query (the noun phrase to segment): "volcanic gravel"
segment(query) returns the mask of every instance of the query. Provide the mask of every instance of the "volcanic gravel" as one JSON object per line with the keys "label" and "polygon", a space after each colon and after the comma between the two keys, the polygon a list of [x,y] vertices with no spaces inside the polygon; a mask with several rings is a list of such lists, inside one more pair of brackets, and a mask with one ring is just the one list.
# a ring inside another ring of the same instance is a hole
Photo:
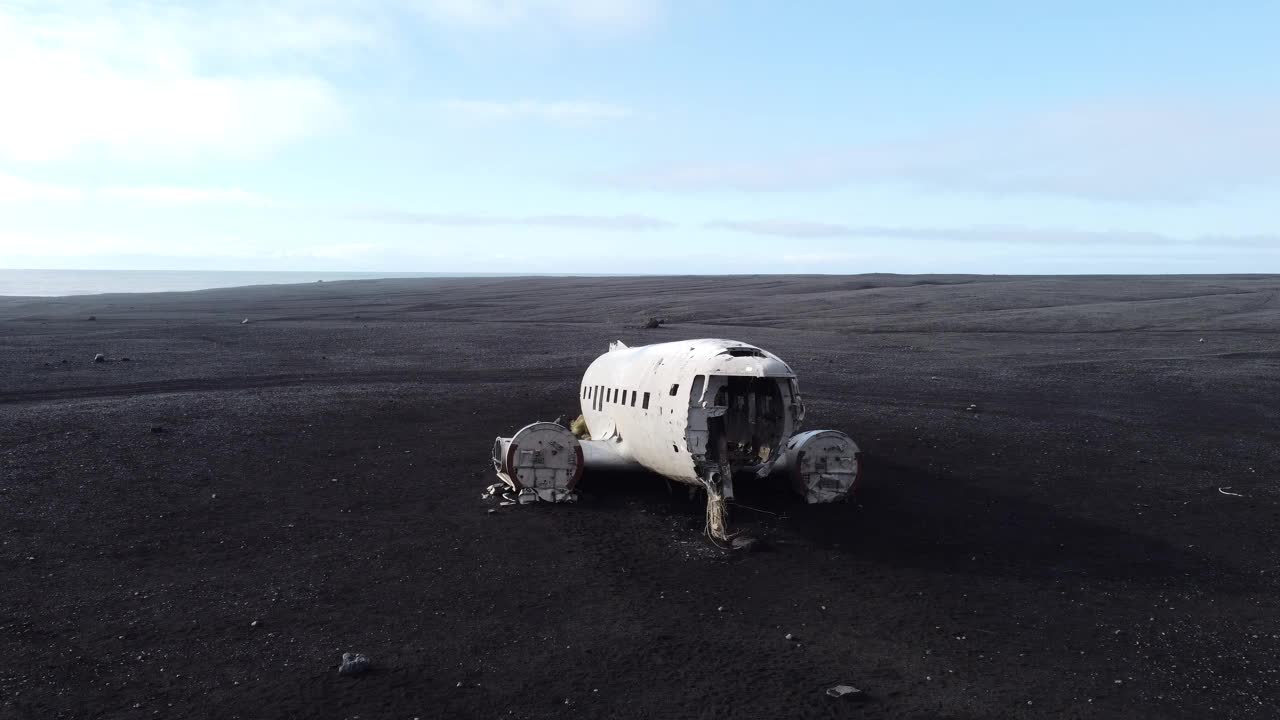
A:
{"label": "volcanic gravel", "polygon": [[[162,294],[0,299],[0,718],[914,718],[1274,718],[1280,716],[1280,277],[1034,277],[869,275],[846,277],[513,278],[356,281]],[[655,475],[586,476],[578,505],[499,506],[482,500],[493,438],[536,420],[576,416],[580,373],[615,338],[630,344],[722,336],[770,349],[796,369],[809,412],[804,426],[847,431],[865,451],[864,476],[852,502],[808,507],[777,484],[740,482],[730,528],[760,540],[761,552],[721,550],[702,536],[703,504]],[[343,653],[367,655],[368,672],[339,675]],[[831,698],[837,684],[863,691]]]}

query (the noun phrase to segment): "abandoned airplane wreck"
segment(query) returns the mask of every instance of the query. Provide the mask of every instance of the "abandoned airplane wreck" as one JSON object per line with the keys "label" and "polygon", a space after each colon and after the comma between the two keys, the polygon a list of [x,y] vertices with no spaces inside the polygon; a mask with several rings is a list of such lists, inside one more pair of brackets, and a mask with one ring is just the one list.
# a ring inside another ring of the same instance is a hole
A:
{"label": "abandoned airplane wreck", "polygon": [[809,503],[834,502],[848,497],[855,488],[860,468],[858,447],[848,435],[835,430],[799,431],[805,414],[797,378],[789,366],[774,354],[745,343],[720,339],[697,339],[634,347],[616,341],[585,370],[579,393],[582,412],[577,434],[557,423],[539,422],[526,426],[509,438],[496,438],[493,460],[500,479],[523,498],[560,502],[573,499],[575,488],[584,471],[643,470],[707,491],[707,534],[718,540],[728,539],[726,503],[733,500],[735,478],[783,479]]}

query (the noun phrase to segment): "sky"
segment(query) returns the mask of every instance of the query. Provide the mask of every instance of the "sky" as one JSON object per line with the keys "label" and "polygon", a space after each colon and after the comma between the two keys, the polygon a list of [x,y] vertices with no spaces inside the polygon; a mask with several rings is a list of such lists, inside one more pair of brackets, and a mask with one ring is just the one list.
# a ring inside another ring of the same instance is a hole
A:
{"label": "sky", "polygon": [[666,0],[0,0],[0,268],[296,270],[535,273],[1280,273],[1280,2],[1005,2]]}

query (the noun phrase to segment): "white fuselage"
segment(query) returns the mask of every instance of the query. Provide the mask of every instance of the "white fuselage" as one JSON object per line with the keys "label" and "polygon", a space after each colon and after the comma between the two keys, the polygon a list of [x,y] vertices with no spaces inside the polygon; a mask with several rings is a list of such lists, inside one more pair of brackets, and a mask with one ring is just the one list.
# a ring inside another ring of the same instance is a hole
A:
{"label": "white fuselage", "polygon": [[783,443],[799,430],[804,413],[794,373],[781,359],[752,345],[723,339],[698,339],[629,348],[618,342],[592,363],[584,375],[580,391],[582,413],[593,440],[607,442],[612,451],[670,479],[695,485],[720,477],[728,478],[738,470],[776,458]]}

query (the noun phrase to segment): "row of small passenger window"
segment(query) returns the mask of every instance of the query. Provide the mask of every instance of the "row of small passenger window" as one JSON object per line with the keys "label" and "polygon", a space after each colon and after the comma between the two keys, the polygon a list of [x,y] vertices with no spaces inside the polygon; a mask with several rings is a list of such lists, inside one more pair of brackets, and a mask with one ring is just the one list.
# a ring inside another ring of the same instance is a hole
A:
{"label": "row of small passenger window", "polygon": [[[637,402],[637,391],[606,387],[598,386],[584,386],[582,390],[582,398],[593,400],[593,407],[598,410],[606,403],[636,406]],[[642,409],[648,409],[650,401],[650,392],[644,392],[642,398]]]}

